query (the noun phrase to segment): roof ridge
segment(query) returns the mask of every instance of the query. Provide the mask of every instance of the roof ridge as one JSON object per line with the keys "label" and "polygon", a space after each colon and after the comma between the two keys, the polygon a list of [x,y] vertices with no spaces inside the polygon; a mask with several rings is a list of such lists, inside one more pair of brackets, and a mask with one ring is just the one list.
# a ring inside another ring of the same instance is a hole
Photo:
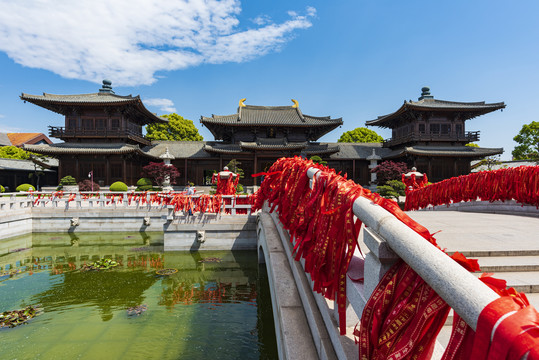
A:
{"label": "roof ridge", "polygon": [[252,105],[245,105],[244,108],[247,109],[251,109],[255,110],[259,109],[264,110],[290,110],[295,109],[291,106],[272,106]]}

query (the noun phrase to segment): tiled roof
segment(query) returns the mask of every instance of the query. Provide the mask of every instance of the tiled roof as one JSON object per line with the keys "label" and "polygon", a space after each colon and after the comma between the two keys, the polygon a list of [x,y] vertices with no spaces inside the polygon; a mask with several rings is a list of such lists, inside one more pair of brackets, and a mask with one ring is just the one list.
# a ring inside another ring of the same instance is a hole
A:
{"label": "tiled roof", "polygon": [[138,96],[133,97],[132,95],[124,96],[108,93],[98,93],[80,94],[64,95],[43,93],[43,95],[34,95],[22,93],[20,97],[23,100],[31,102],[36,101],[43,101],[59,103],[74,104],[91,103],[89,104],[98,103],[124,103],[135,102],[141,98]]}
{"label": "tiled roof", "polygon": [[[35,163],[30,160],[24,160],[12,159],[0,158],[0,170],[25,171],[35,171]],[[49,165],[58,167],[58,161],[57,160],[53,161],[49,161]],[[49,169],[43,169],[42,171],[48,172],[55,171]]]}
{"label": "tiled roof", "polygon": [[380,116],[376,119],[368,121],[364,124],[370,126],[391,127],[391,121],[397,119],[403,114],[409,111],[428,111],[432,112],[443,111],[459,111],[465,114],[465,120],[497,110],[505,108],[507,106],[502,102],[495,103],[475,102],[455,102],[429,98],[416,101],[405,101],[403,105],[395,112],[384,116]]}
{"label": "tiled roof", "polygon": [[0,146],[10,146],[12,145],[11,141],[8,136],[7,133],[0,133]]}
{"label": "tiled roof", "polygon": [[375,149],[376,154],[382,157],[386,154],[390,152],[390,150],[386,148],[383,148],[381,143],[320,143],[321,145],[326,144],[330,147],[333,146],[339,146],[339,152],[335,153],[330,156],[330,159],[338,160],[353,159],[359,160],[357,159],[365,160],[372,155],[373,149]]}
{"label": "tiled roof", "polygon": [[302,150],[301,155],[307,156],[320,155],[324,155],[333,154],[339,152],[340,149],[339,145],[334,145],[330,146],[329,144],[324,144],[322,145],[318,144],[316,145],[310,145],[304,149]]}
{"label": "tiled roof", "polygon": [[212,145],[216,142],[196,141],[175,141],[153,140],[151,145],[147,146],[142,149],[147,155],[156,158],[165,153],[166,149],[168,148],[170,154],[177,159],[192,158],[208,158],[209,154],[203,149],[206,144]]}
{"label": "tiled roof", "polygon": [[86,155],[105,155],[120,154],[137,153],[141,155],[149,156],[141,150],[138,145],[134,145],[121,143],[59,143],[55,144],[24,145],[22,149],[41,154],[54,156],[57,155],[81,154]]}
{"label": "tiled roof", "polygon": [[49,144],[52,144],[52,142],[47,136],[42,133],[8,133],[7,135],[13,146],[20,146],[27,143],[29,144],[33,144],[41,140],[42,140]]}
{"label": "tiled roof", "polygon": [[[177,159],[190,158],[188,159],[205,158],[210,158],[210,153],[221,154],[239,154],[244,153],[248,150],[242,150],[239,144],[226,144],[214,141],[152,141],[152,145],[141,149],[150,156],[157,158],[164,153],[167,147],[170,153]],[[345,160],[360,159],[364,160],[372,154],[374,148],[377,155],[384,157],[390,150],[382,147],[380,143],[308,143],[300,153],[306,156],[321,155],[328,155],[330,151],[339,150],[330,155],[330,159],[337,160]],[[328,153],[319,152],[326,149]]]}
{"label": "tiled roof", "polygon": [[165,118],[161,117],[149,111],[143,104],[139,96],[122,96],[111,93],[103,92],[98,93],[67,95],[62,95],[43,93],[43,95],[34,95],[22,93],[21,100],[27,101],[55,112],[65,115],[62,106],[72,106],[76,105],[85,106],[118,106],[122,105],[133,104],[147,120],[146,123],[158,122],[165,123],[169,121]]}
{"label": "tiled roof", "polygon": [[405,154],[420,156],[431,156],[442,157],[446,156],[453,157],[457,156],[459,157],[480,158],[493,155],[502,154],[503,152],[503,148],[482,148],[478,147],[456,146],[451,147],[449,146],[444,147],[434,146],[412,146],[410,147],[406,147],[392,151],[384,156],[381,156],[385,159],[400,157]]}
{"label": "tiled roof", "polygon": [[204,145],[203,150],[210,153],[225,154],[239,154],[243,152],[242,147],[241,149],[240,145],[235,144],[231,144],[211,145],[208,144]]}
{"label": "tiled roof", "polygon": [[316,117],[307,115],[303,115],[299,108],[295,108],[291,106],[261,106],[245,105],[244,107],[240,107],[237,114],[227,115],[222,116],[218,115],[212,115],[212,117],[201,117],[201,123],[207,126],[211,124],[233,126],[282,126],[301,127],[324,126],[337,126],[342,125],[342,118],[332,119],[329,117]]}
{"label": "tiled roof", "polygon": [[286,138],[257,138],[255,142],[240,142],[241,149],[254,150],[267,150],[271,151],[282,150],[299,150],[304,148],[307,146],[307,142],[288,142]]}

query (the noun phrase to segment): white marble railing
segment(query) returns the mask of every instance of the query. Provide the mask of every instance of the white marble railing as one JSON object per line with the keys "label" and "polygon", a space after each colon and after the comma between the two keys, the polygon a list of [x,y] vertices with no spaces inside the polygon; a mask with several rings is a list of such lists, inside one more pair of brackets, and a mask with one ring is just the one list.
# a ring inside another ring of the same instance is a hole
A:
{"label": "white marble railing", "polygon": [[[499,297],[496,293],[449,257],[410,228],[385,209],[364,197],[360,197],[353,203],[353,211],[356,217],[362,221],[365,226],[364,232],[364,243],[370,249],[365,258],[364,273],[365,282],[363,298],[368,299],[384,274],[400,257],[411,267],[475,330],[480,313],[485,306]],[[355,303],[358,299],[351,298],[351,305],[357,310],[363,310],[364,303]],[[308,172],[310,179],[320,170],[311,168]]]}
{"label": "white marble railing", "polygon": [[[108,208],[136,208],[157,209],[168,208],[170,212],[170,216],[174,216],[173,206],[168,205],[166,201],[161,201],[168,196],[169,200],[175,193],[137,192],[65,192],[61,193],[57,192],[19,192],[17,193],[4,193],[0,195],[0,212],[25,208],[46,208],[77,209]],[[236,215],[238,209],[246,209],[249,215],[251,211],[251,204],[239,204],[235,201],[240,198],[247,198],[247,195],[223,195],[222,198],[226,200],[230,199],[230,204],[222,203],[221,208],[222,214]],[[201,195],[190,195],[193,200],[198,199]],[[158,195],[158,201],[151,201],[156,194]]]}

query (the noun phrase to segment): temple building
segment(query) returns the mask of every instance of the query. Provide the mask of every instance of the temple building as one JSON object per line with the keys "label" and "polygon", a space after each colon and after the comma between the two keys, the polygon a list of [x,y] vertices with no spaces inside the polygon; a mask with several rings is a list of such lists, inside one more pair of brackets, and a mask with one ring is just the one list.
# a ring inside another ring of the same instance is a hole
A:
{"label": "temple building", "polygon": [[344,124],[341,118],[305,115],[295,99],[290,106],[257,106],[245,104],[245,99],[240,100],[237,112],[229,115],[202,116],[200,121],[214,136],[214,141],[150,141],[143,136],[142,127],[148,124],[168,121],[146,110],[139,96],[117,96],[112,89],[110,81],[105,80],[98,93],[74,95],[21,95],[21,99],[63,115],[65,119],[65,126],[49,126],[50,136],[63,140],[64,143],[25,145],[26,150],[59,158],[58,179],[70,174],[80,181],[93,171],[94,180],[101,185],[109,185],[117,180],[133,186],[141,176],[142,167],[151,162],[160,162],[167,151],[181,175],[177,181],[180,186],[192,181],[198,185],[209,185],[213,172],[219,171],[233,159],[240,162],[246,178],[239,181],[244,185],[258,185],[260,180],[250,175],[267,170],[277,158],[297,155],[307,157],[318,155],[330,166],[361,185],[369,185],[371,180],[370,170],[379,159],[389,159],[403,161],[427,173],[430,179],[439,180],[460,174],[469,173],[471,160],[503,152],[503,149],[466,148],[465,143],[478,140],[478,132],[465,132],[464,125],[465,120],[505,107],[503,103],[492,104],[476,103],[459,103],[435,100],[425,87],[418,102],[407,102],[394,113],[366,123],[393,129],[393,138],[382,143],[331,143],[318,141],[323,136]]}
{"label": "temple building", "polygon": [[241,184],[250,186],[259,184],[259,179],[250,177],[253,174],[265,171],[279,158],[297,155],[307,157],[317,155],[327,161],[329,166],[348,174],[349,177],[362,184],[368,184],[370,177],[367,158],[372,152],[373,146],[383,152],[388,152],[378,144],[354,144],[317,142],[320,137],[341,126],[343,123],[341,118],[322,117],[303,114],[296,99],[291,106],[257,106],[244,104],[245,99],[241,99],[237,112],[230,115],[213,115],[209,117],[202,116],[200,122],[214,135],[215,141],[184,142],[178,141],[152,141],[152,146],[144,149],[151,156],[160,156],[167,148],[175,158],[172,162],[184,177],[184,182],[191,181],[201,185],[209,185],[214,170],[221,169],[233,159],[239,161],[246,177],[241,180]]}
{"label": "temple building", "polygon": [[397,111],[366,122],[366,126],[375,126],[392,129],[392,138],[384,141],[383,146],[392,151],[383,155],[383,160],[405,161],[410,167],[414,166],[421,172],[427,173],[429,179],[433,182],[456,176],[470,173],[470,161],[503,153],[503,148],[485,148],[465,146],[469,143],[479,141],[479,131],[465,131],[465,121],[506,107],[503,102],[488,104],[484,102],[457,102],[434,99],[428,87],[423,87],[421,96],[415,101],[406,101]]}
{"label": "temple building", "polygon": [[157,122],[167,122],[167,119],[159,117],[145,108],[139,96],[117,96],[112,89],[110,81],[104,79],[102,88],[97,93],[74,95],[59,95],[49,94],[37,95],[21,94],[21,99],[62,115],[65,119],[65,126],[49,126],[49,136],[64,140],[64,143],[25,145],[23,149],[54,157],[59,159],[58,179],[68,175],[74,176],[79,181],[85,179],[92,171],[94,180],[102,185],[120,181],[133,185],[139,179],[143,164],[148,163],[148,155],[140,149],[152,143],[143,136],[142,127],[147,124]]}

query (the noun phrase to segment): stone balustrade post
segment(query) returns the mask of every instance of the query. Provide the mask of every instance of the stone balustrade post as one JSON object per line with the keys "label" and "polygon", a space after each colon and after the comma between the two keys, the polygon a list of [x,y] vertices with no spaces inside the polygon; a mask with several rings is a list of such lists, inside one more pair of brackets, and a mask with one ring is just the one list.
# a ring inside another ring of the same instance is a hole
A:
{"label": "stone balustrade post", "polygon": [[371,295],[381,279],[385,274],[395,263],[399,258],[388,245],[386,241],[381,238],[376,232],[369,228],[365,227],[363,230],[363,241],[370,251],[365,255],[364,274],[364,295],[367,300]]}

